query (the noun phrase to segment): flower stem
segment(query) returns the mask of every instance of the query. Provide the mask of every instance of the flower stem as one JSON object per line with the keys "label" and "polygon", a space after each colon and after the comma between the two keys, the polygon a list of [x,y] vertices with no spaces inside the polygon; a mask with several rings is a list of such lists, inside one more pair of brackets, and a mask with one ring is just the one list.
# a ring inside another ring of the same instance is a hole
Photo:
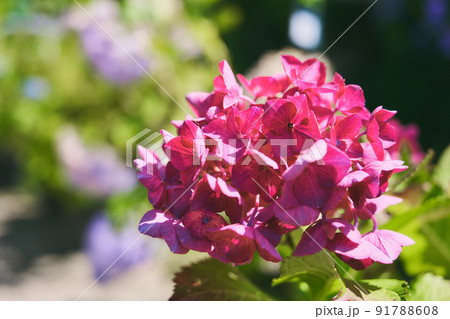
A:
{"label": "flower stem", "polygon": [[373,222],[373,231],[376,231],[378,229],[377,224],[376,218],[375,217],[373,213],[371,216],[371,218]]}
{"label": "flower stem", "polygon": [[260,195],[256,195],[255,204],[254,210],[247,224],[248,227],[252,227],[253,221],[255,217],[257,212],[258,212],[259,205],[259,201]]}
{"label": "flower stem", "polygon": [[240,95],[240,98],[245,101],[249,103],[251,105],[253,105],[257,103],[250,98],[244,95]]}
{"label": "flower stem", "polygon": [[354,227],[357,228],[358,226],[358,215],[355,209],[354,212]]}

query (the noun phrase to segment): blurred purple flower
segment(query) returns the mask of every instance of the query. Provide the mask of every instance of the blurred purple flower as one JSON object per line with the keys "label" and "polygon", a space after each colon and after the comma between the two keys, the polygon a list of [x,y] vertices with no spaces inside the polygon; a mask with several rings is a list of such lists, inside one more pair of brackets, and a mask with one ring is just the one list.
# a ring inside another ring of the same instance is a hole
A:
{"label": "blurred purple flower", "polygon": [[445,57],[450,57],[450,28],[447,22],[447,0],[426,0],[424,4],[424,21],[427,29],[426,31],[433,37],[437,37],[437,45],[439,49]]}
{"label": "blurred purple flower", "polygon": [[440,38],[438,43],[441,50],[445,55],[448,58],[450,58],[450,27],[446,27],[443,31],[443,33],[441,37]]}
{"label": "blurred purple flower", "polygon": [[425,21],[428,26],[433,27],[440,27],[445,24],[447,4],[447,0],[426,0],[424,6]]}
{"label": "blurred purple flower", "polygon": [[87,147],[81,139],[77,131],[72,127],[64,127],[57,135],[57,150],[60,158],[66,169],[66,173],[71,183],[77,188],[93,195],[100,196],[107,196],[113,194],[129,191],[135,187],[136,183],[134,170],[127,168],[118,156],[113,148],[107,146],[95,147]]}
{"label": "blurred purple flower", "polygon": [[[136,229],[134,224],[129,224],[120,230],[116,230],[109,219],[103,213],[97,213],[91,220],[87,228],[84,240],[84,244],[85,250],[94,268],[94,275],[97,279],[100,275],[99,281],[104,282],[118,275],[128,269],[151,257],[154,250],[152,246],[150,246],[148,241],[140,240],[136,241],[140,235]],[[105,271],[105,275],[101,276]]]}
{"label": "blurred purple flower", "polygon": [[[151,60],[148,53],[149,43],[150,37],[146,29],[139,29],[127,30],[120,20],[120,10],[119,6],[116,2],[105,0],[92,1],[85,9],[94,18],[92,19],[83,12],[77,7],[67,15],[66,22],[70,27],[76,30],[79,34],[85,53],[98,72],[111,81],[117,84],[123,84],[131,82],[140,78],[145,75],[145,70],[151,69]],[[140,67],[136,62],[140,63]]]}

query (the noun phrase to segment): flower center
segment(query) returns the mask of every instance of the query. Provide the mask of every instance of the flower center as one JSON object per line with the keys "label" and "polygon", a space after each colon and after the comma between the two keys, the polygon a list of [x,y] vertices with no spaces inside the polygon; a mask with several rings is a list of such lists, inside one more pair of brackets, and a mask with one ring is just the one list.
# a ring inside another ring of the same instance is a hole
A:
{"label": "flower center", "polygon": [[293,129],[294,126],[293,123],[289,122],[287,125],[287,126],[289,129]]}

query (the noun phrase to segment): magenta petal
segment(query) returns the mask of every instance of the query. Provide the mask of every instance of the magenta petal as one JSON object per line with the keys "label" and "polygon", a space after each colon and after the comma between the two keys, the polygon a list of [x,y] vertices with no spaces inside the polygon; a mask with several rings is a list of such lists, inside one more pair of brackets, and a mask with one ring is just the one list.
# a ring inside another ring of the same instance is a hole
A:
{"label": "magenta petal", "polygon": [[397,232],[389,230],[378,230],[379,233],[385,238],[390,239],[397,242],[397,243],[403,247],[415,244],[414,240],[413,240],[410,238],[409,237]]}
{"label": "magenta petal", "polygon": [[383,146],[385,149],[389,148],[394,145],[395,145],[397,137],[396,132],[394,127],[388,123],[384,123],[384,125],[380,127],[379,137],[382,142]]}
{"label": "magenta petal", "polygon": [[338,140],[345,139],[354,139],[359,133],[361,129],[362,125],[361,119],[359,115],[355,114],[353,114],[345,117],[338,122],[334,128],[336,132],[336,136]]}
{"label": "magenta petal", "polygon": [[205,174],[206,180],[209,186],[212,191],[216,191],[217,182],[217,178],[216,178],[209,174]]}
{"label": "magenta petal", "polygon": [[256,99],[260,97],[275,97],[277,93],[282,92],[282,90],[277,82],[276,78],[262,76],[253,78],[250,82],[245,77],[240,74],[236,75],[240,81],[247,91],[251,93]]}
{"label": "magenta petal", "polygon": [[235,138],[235,134],[231,131],[230,131],[226,125],[225,121],[221,119],[217,119],[204,126],[203,129],[204,134],[209,137],[216,140],[224,139]]}
{"label": "magenta petal", "polygon": [[236,80],[230,66],[226,60],[222,60],[219,64],[219,68],[221,73],[223,77],[224,82],[227,89],[231,89],[233,86],[237,84]]}
{"label": "magenta petal", "polygon": [[292,56],[288,55],[282,55],[281,58],[282,64],[286,74],[289,79],[291,83],[293,83],[298,80],[300,74],[299,74],[302,63],[296,58]]}
{"label": "magenta petal", "polygon": [[350,159],[355,160],[355,159],[359,159],[364,156],[364,151],[360,143],[356,140],[355,140],[353,141],[352,141],[346,152]]}
{"label": "magenta petal", "polygon": [[288,55],[282,55],[281,58],[283,67],[291,83],[300,84],[300,87],[302,82],[313,83],[320,86],[324,83],[326,75],[326,69],[324,64],[315,59],[311,59],[307,60],[303,63],[296,58],[292,56]]}
{"label": "magenta petal", "polygon": [[370,242],[364,238],[361,242],[365,248],[369,251],[370,251],[370,255],[369,258],[375,262],[386,264],[391,264],[393,261],[390,257],[383,252]]}
{"label": "magenta petal", "polygon": [[236,124],[238,129],[241,134],[246,135],[250,133],[253,129],[258,129],[261,122],[261,119],[263,114],[263,110],[259,107],[252,106],[240,112],[238,117],[235,117]]}
{"label": "magenta petal", "polygon": [[201,252],[210,252],[212,248],[212,244],[210,240],[206,237],[202,238],[194,238],[194,237],[190,231],[183,227],[180,227],[177,231],[177,235],[181,242],[183,246],[189,249]]}
{"label": "magenta petal", "polygon": [[299,158],[301,160],[296,161],[292,166],[285,170],[282,176],[285,181],[292,181],[300,175],[307,166],[309,162],[303,161]]}
{"label": "magenta petal", "polygon": [[163,224],[167,222],[171,222],[171,216],[168,215],[159,210],[154,209],[149,211],[144,215],[139,224],[139,232],[146,235],[156,238],[162,238],[161,232],[161,228]]}
{"label": "magenta petal", "polygon": [[347,155],[343,152],[334,146],[328,145],[326,155],[322,158],[326,165],[334,167],[336,171],[335,180],[340,181],[346,174],[347,176],[348,171],[351,166],[351,162]]}
{"label": "magenta petal", "polygon": [[402,199],[398,197],[386,195],[381,195],[380,197],[376,198],[372,198],[366,199],[366,203],[362,209],[358,210],[358,214],[360,218],[365,219],[370,219],[372,215],[384,210],[385,209],[389,206],[391,205],[395,205],[403,201],[402,200]]}
{"label": "magenta petal", "polygon": [[189,230],[192,234],[194,238],[198,239],[205,238],[205,231],[218,229],[226,225],[227,223],[223,217],[215,213],[204,211],[191,211],[182,217],[182,221],[185,228]]}
{"label": "magenta petal", "polygon": [[317,141],[312,145],[308,149],[302,150],[302,154],[298,157],[295,163],[286,170],[283,174],[283,179],[287,181],[293,180],[299,176],[307,166],[307,164],[317,162],[323,165],[323,160],[326,155],[328,151],[327,143],[323,139]]}
{"label": "magenta petal", "polygon": [[164,188],[164,185],[162,181],[157,181],[151,186],[147,186],[148,190],[148,197],[149,201],[155,208],[160,207],[164,204],[165,196],[166,192]]}
{"label": "magenta petal", "polygon": [[258,252],[262,258],[268,261],[275,262],[279,262],[283,259],[279,253],[275,248],[263,235],[258,229],[254,229],[254,234],[255,238],[256,248]]}
{"label": "magenta petal", "polygon": [[237,224],[225,226],[215,231],[205,231],[205,233],[214,243],[215,251],[224,258],[235,264],[244,264],[250,262],[256,249],[256,245],[254,239],[254,235],[252,229],[243,225]]}
{"label": "magenta petal", "polygon": [[243,208],[242,207],[237,198],[227,198],[226,204],[225,207],[225,214],[229,217],[230,223],[236,223],[240,222]]}
{"label": "magenta petal", "polygon": [[156,164],[160,162],[160,161],[156,153],[155,152],[140,145],[138,145],[138,151],[143,161],[149,164]]}
{"label": "magenta petal", "polygon": [[[272,201],[274,196],[279,192],[281,185],[281,177],[277,170],[275,170],[271,167],[266,165],[261,165],[252,157],[250,161],[251,162],[244,166],[245,158],[232,168],[232,173],[231,180],[232,184],[241,190],[248,192],[255,195],[259,194],[265,201],[270,202]],[[268,158],[266,159],[270,160],[275,165],[277,164]]]}
{"label": "magenta petal", "polygon": [[138,173],[138,178],[143,185],[144,186],[148,189],[154,191],[155,191],[160,188],[163,183],[159,173],[154,166],[150,169],[148,164],[142,168],[142,171]]}
{"label": "magenta petal", "polygon": [[158,168],[159,163],[152,164],[151,162],[147,163],[142,160],[135,160],[135,164],[139,169],[138,178],[141,183],[148,189],[148,197],[150,202],[155,208],[159,208],[164,203],[165,197],[165,186],[163,180],[165,167]]}
{"label": "magenta petal", "polygon": [[[197,183],[194,191],[194,195],[191,201],[191,210],[207,210],[213,212],[221,212],[225,210],[226,213],[232,222],[239,222],[240,218],[240,213],[242,209],[240,205],[241,201],[241,197],[228,197],[226,194],[222,193],[220,188],[216,185],[209,185],[208,181],[204,178]],[[211,177],[208,179],[221,180],[220,178],[217,179],[209,175],[206,175]],[[231,192],[229,195],[238,195]],[[214,186],[214,190],[210,188]],[[189,198],[187,200],[189,203]]]}
{"label": "magenta petal", "polygon": [[160,132],[163,136],[164,143],[167,143],[175,137],[174,135],[167,131],[162,129]]}
{"label": "magenta petal", "polygon": [[354,184],[362,181],[370,175],[366,172],[362,171],[354,171],[352,172],[351,172],[345,176],[339,181],[338,186],[346,188],[351,186]]}
{"label": "magenta petal", "polygon": [[331,193],[322,209],[324,211],[330,211],[334,209],[343,199],[346,193],[346,189],[345,188],[333,187]]}
{"label": "magenta petal", "polygon": [[335,181],[336,171],[333,166],[325,165],[316,165],[309,164],[303,171],[299,177],[294,181],[294,193],[299,202],[310,207],[319,208],[324,206],[327,202],[332,194]]}
{"label": "magenta petal", "polygon": [[270,220],[273,216],[274,218],[274,205],[277,205],[276,202],[272,202],[272,203],[268,205],[262,209],[258,211],[257,216],[256,214],[255,219],[262,222],[266,222]]}
{"label": "magenta petal", "polygon": [[263,121],[264,125],[267,130],[274,130],[281,135],[289,131],[288,123],[292,122],[293,119],[297,113],[297,109],[294,104],[287,100],[283,99],[278,99],[274,100],[269,100],[266,105],[267,105],[267,109],[263,116]]}
{"label": "magenta petal", "polygon": [[224,109],[235,106],[238,102],[239,100],[237,96],[234,96],[226,95],[223,100],[223,105]]}
{"label": "magenta petal", "polygon": [[277,163],[268,156],[261,152],[253,149],[250,149],[248,153],[249,153],[257,163],[258,165],[263,166],[267,166],[275,170],[276,170],[279,168]]}
{"label": "magenta petal", "polygon": [[257,227],[254,228],[254,230],[257,229],[260,234],[261,235],[274,247],[275,247],[280,243],[282,236],[281,232],[282,232],[277,221],[276,220],[272,220],[272,222],[270,222],[264,225]]}
{"label": "magenta petal", "polygon": [[207,112],[210,105],[207,103],[207,99],[211,97],[212,93],[200,92],[193,92],[188,94],[187,93],[186,99],[197,117],[201,117],[205,116]]}
{"label": "magenta petal", "polygon": [[387,110],[382,108],[382,106],[380,106],[376,108],[372,113],[379,123],[380,122],[385,122],[392,118],[397,112],[398,111],[393,111]]}
{"label": "magenta petal", "polygon": [[239,191],[234,187],[225,182],[222,178],[217,178],[217,184],[222,193],[226,196],[232,198],[237,198],[240,205],[242,200]]}
{"label": "magenta petal", "polygon": [[363,94],[363,90],[359,86],[355,85],[346,85],[343,93],[339,99],[337,103],[338,109],[344,112],[349,111],[356,108],[360,108],[364,107],[365,103],[365,99]]}
{"label": "magenta petal", "polygon": [[304,81],[317,84],[319,86],[321,86],[325,81],[326,73],[326,69],[325,64],[316,59],[309,59],[305,61],[304,61],[303,65],[302,65],[304,69],[302,70],[301,79]]}
{"label": "magenta petal", "polygon": [[343,255],[337,254],[336,254],[341,260],[356,270],[363,270],[367,268],[373,264],[373,261],[369,258],[362,259],[360,260],[351,258]]}
{"label": "magenta petal", "polygon": [[350,258],[359,259],[369,258],[370,254],[370,250],[364,249],[367,247],[362,245],[363,240],[359,242],[361,243],[356,243],[348,239],[344,234],[340,233],[336,233],[333,239],[329,240],[326,245],[327,249],[336,253],[346,256]]}
{"label": "magenta petal", "polygon": [[168,246],[171,251],[172,252],[176,254],[184,254],[186,253],[190,250],[188,249],[182,245],[177,235],[177,229],[182,227],[181,225],[169,223],[167,222],[162,225],[161,230],[161,234]]}
{"label": "magenta petal", "polygon": [[185,214],[189,208],[189,201],[192,193],[191,190],[186,191],[186,187],[182,186],[183,187],[179,187],[172,189],[168,190],[168,195],[167,202],[171,204],[170,209],[173,215],[179,218]]}
{"label": "magenta petal", "polygon": [[319,215],[319,210],[308,206],[298,204],[297,206],[293,207],[282,208],[278,205],[274,204],[273,208],[275,216],[282,221],[290,225],[297,226],[304,226],[309,225],[317,219]]}
{"label": "magenta petal", "polygon": [[[328,237],[332,240],[337,229],[339,229],[341,232],[346,238],[354,243],[358,244],[361,240],[361,235],[357,228],[356,227],[345,220],[341,218],[335,218],[337,219],[332,219],[326,220],[324,224],[324,228],[327,232]],[[333,231],[334,228],[334,233]]]}
{"label": "magenta petal", "polygon": [[193,153],[193,149],[183,145],[181,141],[181,137],[176,137],[165,144],[165,151],[173,165],[180,171],[190,167],[192,167],[194,159]]}
{"label": "magenta petal", "polygon": [[370,232],[364,235],[364,238],[380,250],[384,254],[392,260],[397,259],[402,249],[402,246],[411,245],[415,243],[408,237],[390,230],[375,230],[377,231]]}
{"label": "magenta petal", "polygon": [[301,239],[293,253],[293,256],[299,256],[312,255],[320,251],[325,247],[327,240],[327,236],[325,232],[322,228],[322,222],[319,222],[307,228],[303,234]]}

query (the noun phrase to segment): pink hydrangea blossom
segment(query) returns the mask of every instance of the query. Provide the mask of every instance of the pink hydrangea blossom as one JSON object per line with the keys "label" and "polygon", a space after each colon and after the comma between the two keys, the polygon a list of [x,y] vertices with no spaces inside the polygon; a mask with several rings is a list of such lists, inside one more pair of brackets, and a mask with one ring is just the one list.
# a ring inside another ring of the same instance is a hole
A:
{"label": "pink hydrangea blossom", "polygon": [[[303,226],[307,227],[293,253],[294,256],[310,255],[325,249],[331,252],[356,269],[363,269],[375,262],[388,264],[397,258],[403,246],[412,245],[413,241],[404,235],[378,228],[375,215],[388,206],[400,202],[396,197],[385,195],[391,175],[406,169],[402,161],[390,156],[390,148],[396,145],[396,130],[390,119],[397,112],[378,107],[372,113],[366,108],[363,92],[359,86],[346,84],[342,76],[336,74],[331,82],[325,82],[326,68],[324,64],[313,59],[302,62],[291,56],[281,56],[285,74],[248,79],[241,75],[236,76],[251,96],[245,95],[228,63],[224,60],[219,64],[220,75],[214,79],[214,91],[209,93],[197,92],[188,94],[187,100],[197,118],[173,122],[178,132],[176,137],[163,130],[164,142],[163,148],[169,160],[165,166],[150,150],[140,149],[141,160],[136,160],[140,181],[148,189],[149,199],[154,208],[144,215],[138,229],[144,234],[164,239],[172,252],[181,254],[191,250],[202,251],[223,262],[238,265],[250,262],[256,252],[267,261],[278,262],[283,259],[276,248],[284,235]],[[374,230],[362,235],[358,229],[358,219],[373,219]],[[339,217],[335,214],[340,208],[345,213]]]}

